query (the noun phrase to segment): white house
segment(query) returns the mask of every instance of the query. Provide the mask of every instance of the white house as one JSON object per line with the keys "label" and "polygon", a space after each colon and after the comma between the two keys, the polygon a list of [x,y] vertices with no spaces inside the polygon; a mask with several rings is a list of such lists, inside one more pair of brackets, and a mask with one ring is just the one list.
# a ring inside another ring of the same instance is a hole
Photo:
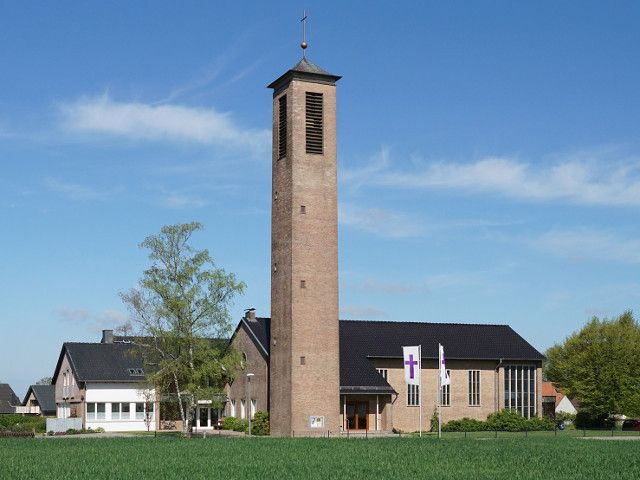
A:
{"label": "white house", "polygon": [[143,361],[138,348],[125,339],[115,339],[111,330],[104,330],[102,341],[98,343],[84,343],[64,342],[53,377],[57,415],[58,419],[74,418],[82,419],[82,427],[94,429],[100,427],[107,431],[137,431],[156,430],[158,426],[157,404],[154,388],[147,386],[143,365]]}

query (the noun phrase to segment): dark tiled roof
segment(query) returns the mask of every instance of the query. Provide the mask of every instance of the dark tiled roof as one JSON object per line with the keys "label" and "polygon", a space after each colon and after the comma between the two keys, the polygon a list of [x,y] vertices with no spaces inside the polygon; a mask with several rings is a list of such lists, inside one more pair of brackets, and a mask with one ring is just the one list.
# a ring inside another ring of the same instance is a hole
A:
{"label": "dark tiled roof", "polygon": [[[408,322],[370,321],[340,320],[340,378],[341,392],[389,392],[393,390],[389,385],[377,372],[369,358],[402,358],[402,346],[422,345],[422,358],[427,359],[438,359],[438,343],[444,346],[446,359],[487,360],[519,360],[540,361],[545,357],[507,325],[496,325]],[[253,338],[259,343],[258,348],[269,349],[270,318],[258,318],[254,321],[243,320],[253,333]]]}
{"label": "dark tiled roof", "polygon": [[270,350],[270,318],[259,317],[252,320],[242,317],[241,323],[252,339],[257,343],[257,347],[265,357],[267,360]]}
{"label": "dark tiled roof", "polygon": [[55,391],[55,385],[31,385],[26,394],[22,403],[25,406],[32,390],[43,415],[56,414]]}
{"label": "dark tiled roof", "polygon": [[269,88],[273,88],[275,92],[278,92],[281,88],[289,83],[292,79],[297,78],[317,83],[331,84],[332,85],[342,77],[340,76],[332,74],[312,63],[303,57],[295,66],[286,72],[277,79],[267,86]]}
{"label": "dark tiled roof", "polygon": [[310,62],[304,57],[290,70],[297,72],[315,74],[336,77],[336,76],[330,73],[318,66]]}
{"label": "dark tiled roof", "polygon": [[130,369],[143,369],[143,359],[139,347],[130,343],[80,343],[64,342],[55,375],[57,375],[64,353],[68,354],[77,381],[82,382],[94,381],[99,382],[140,382],[145,380],[145,376],[138,373],[130,373]]}
{"label": "dark tiled roof", "polygon": [[543,360],[544,356],[507,325],[467,324],[443,323],[402,322],[341,320],[340,325],[340,338],[352,345],[351,349],[358,348],[369,357],[402,357],[402,346],[422,345],[422,357],[426,359],[438,359],[438,343],[444,346],[447,359],[492,360]]}
{"label": "dark tiled roof", "polygon": [[0,383],[0,414],[8,414],[15,413],[15,406],[20,405],[20,401],[9,384],[4,383]]}

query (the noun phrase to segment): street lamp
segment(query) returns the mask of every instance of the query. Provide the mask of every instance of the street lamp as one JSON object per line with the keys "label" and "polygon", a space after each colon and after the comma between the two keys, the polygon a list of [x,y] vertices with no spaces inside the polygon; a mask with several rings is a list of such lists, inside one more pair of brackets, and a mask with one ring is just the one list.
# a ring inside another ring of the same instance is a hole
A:
{"label": "street lamp", "polygon": [[252,412],[251,389],[251,378],[255,375],[252,373],[246,373],[247,378],[246,391],[248,414],[248,435],[251,436]]}

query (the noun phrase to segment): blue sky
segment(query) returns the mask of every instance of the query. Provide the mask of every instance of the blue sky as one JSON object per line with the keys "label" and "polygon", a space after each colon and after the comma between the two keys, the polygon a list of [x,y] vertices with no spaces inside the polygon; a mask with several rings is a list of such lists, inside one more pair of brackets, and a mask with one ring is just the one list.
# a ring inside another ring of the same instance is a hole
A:
{"label": "blue sky", "polygon": [[271,92],[265,86],[299,61],[302,9],[310,9],[308,59],[343,78],[338,84],[340,294],[341,318],[509,324],[541,351],[580,328],[592,315],[612,317],[640,305],[640,94],[640,5],[636,2],[403,2],[401,8],[388,2],[59,2],[5,4],[0,20],[0,176],[2,347],[0,381],[8,381],[21,397],[30,383],[52,374],[63,341],[97,341],[103,328],[115,327],[127,318],[118,293],[135,286],[148,260],[137,244],[166,224],[198,220],[206,226],[194,244],[209,249],[217,263],[249,284],[245,295],[237,299],[232,314],[237,319],[247,307],[256,307],[258,315],[269,316]]}

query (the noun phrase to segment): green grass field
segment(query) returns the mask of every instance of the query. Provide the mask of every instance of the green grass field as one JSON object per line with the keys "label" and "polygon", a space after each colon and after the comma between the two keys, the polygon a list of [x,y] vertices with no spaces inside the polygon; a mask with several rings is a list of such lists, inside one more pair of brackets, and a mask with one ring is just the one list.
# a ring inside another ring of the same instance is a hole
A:
{"label": "green grass field", "polygon": [[20,439],[0,438],[0,479],[213,479],[217,478],[278,479],[390,478],[451,479],[636,479],[640,477],[640,441],[601,440],[585,439],[569,436],[551,435],[511,436],[499,434],[498,438],[446,438],[440,441],[433,437],[415,438],[337,439],[291,439],[211,437],[204,439],[155,438],[151,436],[132,438],[88,438]]}

